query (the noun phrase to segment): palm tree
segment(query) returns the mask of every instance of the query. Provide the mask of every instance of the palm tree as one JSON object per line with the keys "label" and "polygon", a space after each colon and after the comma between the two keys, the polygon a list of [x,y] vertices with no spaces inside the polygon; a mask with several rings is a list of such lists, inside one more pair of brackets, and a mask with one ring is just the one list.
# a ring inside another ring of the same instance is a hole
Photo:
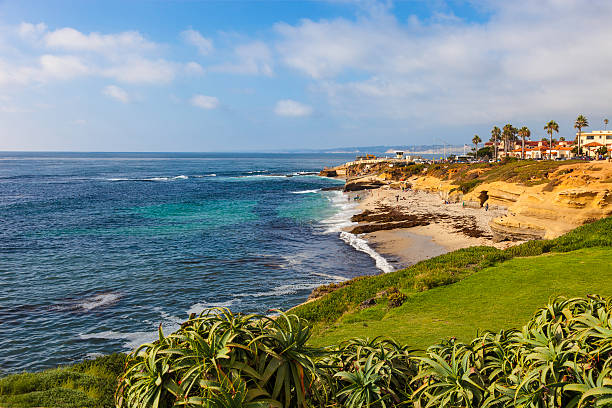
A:
{"label": "palm tree", "polygon": [[603,120],[604,124],[604,130],[607,130],[607,126],[609,122],[610,121],[606,118]]}
{"label": "palm tree", "polygon": [[506,124],[503,128],[504,146],[505,157],[506,156],[508,156],[509,147],[510,141],[514,142],[516,138],[517,129],[510,124]]}
{"label": "palm tree", "polygon": [[493,141],[494,147],[494,160],[497,161],[497,142],[499,139],[501,135],[501,130],[496,126],[494,126],[491,132],[492,137],[491,138],[492,143]]}
{"label": "palm tree", "polygon": [[477,158],[478,148],[478,144],[482,142],[481,138],[477,135],[474,135],[473,140],[472,138],[472,143],[475,144],[475,158]]}
{"label": "palm tree", "polygon": [[529,139],[530,137],[530,130],[525,126],[524,126],[518,131],[518,135],[522,138],[522,158],[524,161],[525,157],[525,138]]}
{"label": "palm tree", "polygon": [[553,132],[559,132],[559,126],[554,120],[550,120],[544,128],[545,131],[550,134],[549,155],[549,160],[552,160],[552,136]]}
{"label": "palm tree", "polygon": [[582,115],[579,115],[576,120],[574,126],[574,128],[578,129],[579,134],[578,137],[578,154],[581,154],[581,130],[583,127],[587,127],[589,126],[587,118]]}

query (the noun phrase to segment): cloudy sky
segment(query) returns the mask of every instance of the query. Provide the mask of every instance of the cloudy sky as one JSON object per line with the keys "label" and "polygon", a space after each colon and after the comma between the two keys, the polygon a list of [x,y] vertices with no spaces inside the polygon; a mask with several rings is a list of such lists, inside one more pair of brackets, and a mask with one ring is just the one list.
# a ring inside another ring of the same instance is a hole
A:
{"label": "cloudy sky", "polygon": [[322,1],[249,1],[143,0],[121,1],[0,0],[0,150],[147,151],[239,151],[397,144],[468,143],[475,133],[488,140],[492,125],[529,125],[535,138],[543,137],[543,124],[554,118],[560,125],[560,136],[571,137],[574,117],[585,113],[594,129],[601,129],[604,117],[612,117],[612,0],[490,0]]}

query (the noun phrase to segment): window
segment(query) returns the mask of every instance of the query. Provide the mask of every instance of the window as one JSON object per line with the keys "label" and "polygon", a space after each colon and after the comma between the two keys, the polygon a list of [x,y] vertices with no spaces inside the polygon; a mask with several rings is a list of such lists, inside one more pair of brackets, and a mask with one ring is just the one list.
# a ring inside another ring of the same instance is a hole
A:
{"label": "window", "polygon": [[589,140],[594,140],[594,136],[587,136],[586,139]]}
{"label": "window", "polygon": [[612,140],[612,135],[607,135],[606,138],[608,140]]}

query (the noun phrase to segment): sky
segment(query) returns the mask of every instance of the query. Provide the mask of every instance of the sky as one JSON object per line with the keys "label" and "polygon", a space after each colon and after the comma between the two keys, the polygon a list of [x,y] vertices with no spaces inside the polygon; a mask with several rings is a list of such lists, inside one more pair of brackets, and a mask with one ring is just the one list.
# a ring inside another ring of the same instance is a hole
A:
{"label": "sky", "polygon": [[581,113],[589,119],[591,130],[603,129],[603,119],[612,116],[612,0],[407,0],[403,1],[345,0],[316,1],[78,0],[0,0],[0,150],[85,151],[228,151],[273,151],[379,145],[464,144],[476,134],[488,141],[493,125],[529,126],[534,140],[545,136],[543,127],[550,119],[560,123],[560,136],[574,137],[573,121]]}

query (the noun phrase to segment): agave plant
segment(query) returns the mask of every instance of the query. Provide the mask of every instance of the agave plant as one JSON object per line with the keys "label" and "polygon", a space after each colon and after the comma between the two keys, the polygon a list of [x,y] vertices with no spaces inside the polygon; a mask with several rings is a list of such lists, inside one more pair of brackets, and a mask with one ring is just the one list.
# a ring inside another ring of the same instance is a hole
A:
{"label": "agave plant", "polygon": [[[352,339],[342,343],[336,348],[328,350],[330,354],[319,362],[325,368],[327,373],[326,378],[329,384],[329,392],[335,400],[345,403],[355,403],[359,401],[370,404],[387,403],[394,405],[409,400],[413,392],[409,382],[416,373],[416,361],[412,355],[412,350],[405,346],[401,346],[391,340],[378,337],[373,339]],[[380,400],[364,398],[376,394],[380,394]],[[374,382],[366,387],[367,382],[373,378]],[[362,389],[357,385],[361,383]],[[343,375],[338,375],[339,371]]]}
{"label": "agave plant", "polygon": [[348,383],[345,387],[335,395],[344,401],[344,406],[351,408],[370,407],[379,406],[386,407],[385,401],[386,397],[382,394],[382,390],[377,384],[381,378],[380,370],[385,363],[383,360],[373,364],[374,354],[370,354],[364,365],[353,372],[342,371],[335,374],[335,376]]}
{"label": "agave plant", "polygon": [[[260,354],[257,368],[261,376],[259,380],[259,386],[269,391],[273,399],[277,400],[284,406],[306,406],[306,399],[310,392],[317,390],[313,386],[318,379],[321,371],[315,366],[314,357],[321,355],[322,350],[312,348],[307,345],[311,332],[307,322],[294,315],[288,315],[278,311],[279,315],[277,319],[268,318],[262,319],[264,333],[255,340],[259,343]],[[322,398],[315,393],[315,398]]]}
{"label": "agave plant", "polygon": [[226,309],[214,309],[192,317],[175,333],[165,336],[160,327],[158,340],[141,346],[130,355],[116,393],[117,408],[199,407],[222,408],[246,407],[303,408],[312,406],[393,407],[412,405],[418,408],[431,407],[533,408],[566,407],[612,407],[612,298],[588,297],[571,299],[557,298],[536,312],[523,329],[481,333],[470,343],[462,343],[452,339],[428,348],[424,356],[388,339],[352,339],[330,348],[316,349],[308,345],[311,333],[308,323],[297,316],[281,313],[275,317],[235,314]]}
{"label": "agave plant", "polygon": [[415,390],[414,397],[415,405],[429,407],[454,407],[458,406],[475,407],[480,406],[485,398],[485,386],[482,376],[474,365],[473,355],[464,345],[453,340],[444,345],[429,347],[427,357],[419,358],[421,364],[419,373],[412,381],[422,384]]}

